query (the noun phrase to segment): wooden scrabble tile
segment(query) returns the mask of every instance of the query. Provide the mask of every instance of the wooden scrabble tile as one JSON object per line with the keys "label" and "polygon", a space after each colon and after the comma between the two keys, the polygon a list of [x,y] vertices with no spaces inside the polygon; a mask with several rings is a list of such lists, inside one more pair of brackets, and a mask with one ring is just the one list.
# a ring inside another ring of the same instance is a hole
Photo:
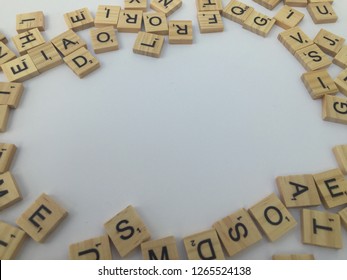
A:
{"label": "wooden scrabble tile", "polygon": [[140,10],[121,10],[117,27],[118,32],[123,32],[136,33],[140,31],[142,26],[143,12]]}
{"label": "wooden scrabble tile", "polygon": [[189,260],[224,260],[225,258],[221,245],[216,232],[213,228],[184,238],[183,240],[186,252]]}
{"label": "wooden scrabble tile", "polygon": [[160,12],[164,13],[167,17],[174,13],[177,10],[182,6],[182,0],[151,0],[150,4],[150,8],[158,12]]}
{"label": "wooden scrabble tile", "polygon": [[22,95],[24,88],[22,83],[16,83],[0,82],[0,105],[7,105],[12,109],[14,109],[18,107],[20,99]]}
{"label": "wooden scrabble tile", "polygon": [[340,215],[342,225],[346,228],[347,231],[347,207],[342,210],[337,213]]}
{"label": "wooden scrabble tile", "polygon": [[118,21],[121,8],[120,6],[103,5],[99,5],[96,14],[94,22],[95,27],[99,28],[103,27],[112,26],[113,28],[117,28]]}
{"label": "wooden scrabble tile", "polygon": [[224,31],[224,25],[220,14],[219,11],[209,11],[207,12],[198,12],[198,21],[199,25],[200,33],[207,33],[220,32]]}
{"label": "wooden scrabble tile", "polygon": [[42,11],[37,11],[35,12],[28,13],[22,14],[17,14],[16,17],[16,30],[19,34],[20,33],[36,28],[40,31],[44,31],[45,29],[45,19],[44,15]]}
{"label": "wooden scrabble tile", "polygon": [[192,21],[186,20],[188,21],[182,20],[171,20],[173,21],[169,21],[169,43],[172,44],[192,44],[193,42],[193,30]]}
{"label": "wooden scrabble tile", "polygon": [[150,239],[150,234],[147,228],[133,206],[129,206],[123,210],[108,221],[104,225],[106,231],[117,250],[121,257],[124,257],[136,248],[142,243]]}
{"label": "wooden scrabble tile", "polygon": [[278,39],[290,52],[290,53],[294,55],[298,50],[302,49],[311,45],[314,43],[300,28],[301,27],[296,27],[289,29],[280,33],[279,32]]}
{"label": "wooden scrabble tile", "polygon": [[14,259],[19,250],[22,246],[26,236],[25,232],[18,228],[8,224],[1,221],[0,222],[0,260],[9,260]]}
{"label": "wooden scrabble tile", "polygon": [[221,12],[223,9],[222,1],[220,0],[196,0],[197,9],[199,12],[212,11],[217,11]]}
{"label": "wooden scrabble tile", "polygon": [[72,260],[112,260],[112,256],[109,239],[107,235],[103,235],[95,238],[72,244],[69,247],[69,259]]}
{"label": "wooden scrabble tile", "polygon": [[40,74],[31,58],[28,54],[26,54],[2,65],[2,69],[9,82],[22,82],[26,80],[30,79]]}
{"label": "wooden scrabble tile", "polygon": [[10,110],[9,106],[5,105],[0,105],[0,132],[5,132],[7,127],[8,118],[9,116]]}
{"label": "wooden scrabble tile", "polygon": [[83,47],[87,47],[85,41],[80,38],[74,31],[70,30],[67,31],[59,35],[51,40],[52,43],[63,56],[66,56]]}
{"label": "wooden scrabble tile", "polygon": [[[324,172],[313,175],[319,192],[322,200],[325,207],[331,208],[345,204],[347,204],[347,182],[344,177],[343,173],[338,169],[329,170]],[[346,107],[347,109],[347,104]]]}
{"label": "wooden scrabble tile", "polygon": [[270,10],[272,10],[281,2],[283,1],[281,0],[252,0],[255,2],[261,5]]}
{"label": "wooden scrabble tile", "polygon": [[342,68],[347,68],[347,45],[346,45],[341,48],[341,49],[334,58],[332,62]]}
{"label": "wooden scrabble tile", "polygon": [[271,242],[275,241],[281,237],[296,226],[297,224],[294,218],[280,200],[275,194],[271,194],[271,195],[262,200],[248,210],[252,218],[256,221],[259,226],[263,231]]}
{"label": "wooden scrabble tile", "polygon": [[99,62],[86,48],[82,47],[74,52],[65,57],[64,56],[64,61],[70,68],[79,78],[83,78],[100,67],[100,63]]}
{"label": "wooden scrabble tile", "polygon": [[2,65],[16,58],[16,54],[12,51],[2,42],[0,42],[0,70],[2,69]]}
{"label": "wooden scrabble tile", "polygon": [[298,25],[302,20],[304,18],[304,14],[295,9],[289,6],[285,5],[284,5],[273,18],[276,20],[276,24],[284,29],[289,29],[294,27]]}
{"label": "wooden scrabble tile", "polygon": [[160,57],[161,52],[164,42],[164,36],[160,35],[143,32],[139,32],[134,45],[133,50],[134,53],[148,56],[158,58]]}
{"label": "wooden scrabble tile", "polygon": [[323,53],[321,49],[315,44],[313,44],[308,46],[297,51],[296,50],[295,56],[302,65],[307,71],[312,71],[322,69],[329,67],[332,63],[332,62],[325,53]]}
{"label": "wooden scrabble tile", "polygon": [[310,94],[312,98],[312,99],[316,99],[321,98],[325,95],[329,94],[330,95],[334,95],[338,93],[338,89],[334,81],[326,69],[322,69],[322,70],[311,71],[303,74],[301,78]]}
{"label": "wooden scrabble tile", "polygon": [[93,49],[96,54],[101,53],[118,50],[119,49],[118,40],[117,40],[114,28],[111,26],[107,26],[109,27],[105,27],[96,29],[90,31],[90,33]]}
{"label": "wooden scrabble tile", "polygon": [[321,204],[321,202],[316,186],[313,176],[308,174],[303,175],[281,176],[276,178],[277,187],[278,187],[280,195],[286,207],[290,208],[293,207],[298,207],[317,206]]}
{"label": "wooden scrabble tile", "polygon": [[218,236],[227,252],[230,257],[242,251],[261,240],[262,236],[248,213],[245,209],[240,209],[240,210],[222,219],[214,224],[213,227],[217,232]]}
{"label": "wooden scrabble tile", "polygon": [[0,143],[0,174],[4,173],[8,171],[10,167],[17,148],[16,147],[14,144]]}
{"label": "wooden scrabble tile", "polygon": [[333,152],[334,154],[340,169],[343,174],[347,175],[347,145],[338,145],[333,148]]}
{"label": "wooden scrabble tile", "polygon": [[167,20],[165,14],[157,12],[155,13],[149,12],[151,13],[145,13],[144,12],[143,17],[145,32],[150,33],[152,33],[162,35],[168,35],[168,25]]}
{"label": "wooden scrabble tile", "polygon": [[142,10],[144,13],[147,9],[147,0],[124,0],[124,7],[125,9],[136,10]]}
{"label": "wooden scrabble tile", "polygon": [[314,255],[310,254],[277,254],[272,256],[272,260],[315,260]]}
{"label": "wooden scrabble tile", "polygon": [[315,210],[303,209],[301,213],[302,242],[305,244],[314,245],[325,247],[338,249],[342,248],[342,237],[340,219],[339,215],[327,212],[317,211]]}
{"label": "wooden scrabble tile", "polygon": [[43,242],[51,232],[57,228],[57,227],[63,220],[68,214],[66,210],[59,205],[48,195],[43,193],[38,198],[16,221],[17,225],[21,227],[29,236],[37,242]]}
{"label": "wooden scrabble tile", "polygon": [[335,0],[307,0],[309,4],[310,3],[328,3],[332,4],[334,1]]}
{"label": "wooden scrabble tile", "polygon": [[249,16],[254,10],[254,8],[249,6],[242,2],[238,1],[231,0],[225,7],[222,12],[223,17],[227,17],[226,18],[238,23],[242,25],[243,23]]}
{"label": "wooden scrabble tile", "polygon": [[23,55],[27,53],[27,51],[40,45],[46,42],[45,41],[45,40],[40,32],[37,28],[26,31],[17,35],[12,38],[14,44],[16,48],[21,55]]}
{"label": "wooden scrabble tile", "polygon": [[94,20],[92,15],[88,8],[84,8],[73,11],[64,14],[64,19],[69,29],[71,29],[74,31],[78,31],[86,29],[94,26]]}
{"label": "wooden scrabble tile", "polygon": [[7,38],[6,37],[3,33],[0,32],[0,42],[4,43],[5,44],[9,43],[8,42]]}
{"label": "wooden scrabble tile", "polygon": [[47,42],[47,43],[41,45],[35,48],[28,51],[28,54],[32,60],[36,67],[39,72],[42,73],[55,67],[63,63],[63,61],[60,55],[54,46],[51,42]]}
{"label": "wooden scrabble tile", "polygon": [[346,69],[340,73],[335,80],[335,83],[340,91],[342,93],[347,96],[347,69]]}
{"label": "wooden scrabble tile", "polygon": [[346,124],[347,124],[347,99],[334,96],[326,95],[323,99],[323,120],[337,123]]}
{"label": "wooden scrabble tile", "polygon": [[5,172],[4,174],[0,174],[0,211],[11,206],[22,199],[22,196],[14,178],[10,172]]}
{"label": "wooden scrabble tile", "polygon": [[157,240],[153,240],[142,243],[141,246],[142,255],[144,260],[180,260],[177,247],[176,240],[172,235],[168,237]]}
{"label": "wooden scrabble tile", "polygon": [[322,2],[324,3],[319,2],[321,3],[312,3],[308,4],[307,9],[311,17],[315,24],[331,23],[335,23],[336,22],[338,18],[331,4],[327,2],[327,3]]}
{"label": "wooden scrabble tile", "polygon": [[243,23],[243,28],[244,28],[250,31],[263,37],[266,37],[269,33],[273,27],[276,21],[274,18],[271,18],[267,16],[256,11],[253,11],[250,15]]}
{"label": "wooden scrabble tile", "polygon": [[296,7],[306,7],[308,3],[308,1],[306,0],[284,0],[284,4],[289,6]]}
{"label": "wooden scrabble tile", "polygon": [[331,56],[336,56],[343,46],[345,40],[344,38],[326,30],[322,29],[321,29],[314,39],[314,42],[327,54]]}

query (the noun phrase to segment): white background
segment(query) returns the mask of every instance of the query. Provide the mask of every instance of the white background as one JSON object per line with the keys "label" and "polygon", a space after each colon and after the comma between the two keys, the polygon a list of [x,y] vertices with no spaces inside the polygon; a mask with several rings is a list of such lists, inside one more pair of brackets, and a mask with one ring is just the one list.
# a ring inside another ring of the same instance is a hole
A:
{"label": "white background", "polygon": [[[299,78],[305,70],[277,39],[278,33],[284,30],[276,26],[265,39],[244,29],[236,23],[224,18],[225,32],[212,34],[200,34],[196,19],[195,0],[184,0],[181,8],[168,19],[194,20],[194,44],[179,46],[165,43],[161,57],[157,59],[133,54],[132,48],[137,34],[117,33],[120,51],[97,55],[101,65],[100,69],[81,80],[64,64],[25,83],[25,91],[19,108],[11,112],[7,133],[0,134],[0,142],[14,143],[19,147],[11,169],[23,194],[23,201],[1,212],[0,219],[12,224],[42,192],[47,193],[69,211],[69,216],[43,245],[28,239],[18,255],[18,259],[67,259],[69,244],[104,234],[103,224],[129,204],[135,206],[155,240],[173,234],[177,239],[181,257],[186,258],[181,238],[209,228],[213,223],[243,207],[248,208],[273,192],[278,193],[275,181],[275,176],[322,172],[338,166],[332,153],[333,146],[347,143],[347,126],[321,121],[321,100],[313,101]],[[95,16],[98,4],[124,5],[122,0],[104,1],[79,0],[74,1],[17,0],[5,2],[0,11],[0,29],[8,38],[15,35],[15,14],[43,10],[47,22],[44,37],[48,40],[67,30],[63,17],[64,13],[87,6]],[[337,250],[309,246],[301,244],[299,209],[291,210],[298,223],[297,228],[272,244],[264,237],[261,242],[234,257],[238,259],[270,259],[274,253],[313,253],[317,259],[347,259],[347,249]],[[342,0],[335,0],[333,6],[339,17],[336,24],[314,25],[305,8],[297,8],[306,15],[300,26],[313,39],[321,27],[347,38],[347,2]],[[274,16],[283,4],[270,11],[250,0],[243,0],[268,16]],[[91,50],[89,30],[77,33],[86,40]],[[342,69],[332,65],[328,70],[334,78]],[[141,259],[140,250],[136,250],[127,259]],[[347,245],[347,232],[343,229],[344,244]],[[0,72],[0,81],[6,81],[5,77]],[[118,253],[114,252],[114,259],[120,259]],[[224,6],[230,1],[223,0]]]}

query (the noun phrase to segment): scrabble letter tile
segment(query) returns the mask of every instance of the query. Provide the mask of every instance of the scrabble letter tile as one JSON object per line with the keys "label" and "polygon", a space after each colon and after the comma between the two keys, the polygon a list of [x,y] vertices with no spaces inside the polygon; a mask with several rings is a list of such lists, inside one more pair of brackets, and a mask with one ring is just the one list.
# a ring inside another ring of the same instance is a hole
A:
{"label": "scrabble letter tile", "polygon": [[141,29],[143,16],[143,12],[140,10],[121,10],[117,27],[117,30],[120,32],[136,33],[140,31]]}
{"label": "scrabble letter tile", "polygon": [[250,31],[263,37],[266,37],[269,33],[273,27],[276,21],[276,20],[267,16],[256,11],[253,11],[250,15],[243,23],[243,28],[244,28]]}
{"label": "scrabble letter tile", "polygon": [[271,242],[275,241],[281,237],[296,226],[296,221],[287,209],[275,194],[272,194],[261,201],[249,209],[250,214],[264,232],[268,238]]}
{"label": "scrabble letter tile", "polygon": [[21,14],[16,15],[16,29],[18,33],[20,33],[36,28],[38,28],[40,32],[45,30],[45,19],[44,15],[42,11],[36,11],[38,12],[33,12],[29,13]]}
{"label": "scrabble letter tile", "polygon": [[299,27],[295,27],[282,32],[278,35],[278,39],[290,52],[290,53],[294,55],[297,51],[313,44],[313,40],[311,40]]}
{"label": "scrabble letter tile", "polygon": [[296,7],[306,7],[308,3],[308,1],[306,0],[284,0],[284,4],[289,6]]}
{"label": "scrabble letter tile", "polygon": [[227,252],[230,257],[242,251],[261,240],[262,236],[248,213],[245,209],[242,209],[230,215],[215,223],[213,227],[217,232],[219,237]]}
{"label": "scrabble letter tile", "polygon": [[327,54],[331,56],[336,56],[343,46],[345,39],[340,36],[339,36],[328,31],[323,29],[321,29],[314,39],[314,42]]}
{"label": "scrabble letter tile", "polygon": [[16,58],[16,54],[11,50],[2,42],[0,42],[0,70],[2,69],[2,65]]}
{"label": "scrabble letter tile", "polygon": [[88,8],[84,8],[77,10],[64,14],[64,19],[69,29],[71,29],[74,31],[78,31],[86,29],[94,26],[94,20]]}
{"label": "scrabble letter tile", "polygon": [[158,12],[164,13],[167,17],[174,13],[177,10],[182,6],[182,0],[151,0],[150,7],[154,10]]}
{"label": "scrabble letter tile", "polygon": [[111,51],[119,50],[118,41],[116,37],[115,31],[112,26],[107,26],[109,27],[105,27],[96,29],[90,31],[90,33],[93,49],[96,54],[103,53]]}
{"label": "scrabble letter tile", "polygon": [[337,123],[346,124],[347,124],[347,99],[345,98],[340,98],[335,96],[326,95],[323,99],[323,120],[324,120]]}
{"label": "scrabble letter tile", "polygon": [[67,211],[57,204],[52,198],[45,194],[42,194],[16,221],[17,225],[21,227],[29,236],[37,242],[43,242],[47,237],[63,220],[67,215]]}
{"label": "scrabble letter tile", "polygon": [[281,197],[284,202],[285,206],[289,208],[294,207],[319,206],[321,202],[316,186],[315,182],[312,175],[294,175],[290,176],[280,176],[276,178],[276,181]]}
{"label": "scrabble letter tile", "polygon": [[275,21],[276,19],[276,24],[284,29],[289,29],[295,27],[301,22],[304,17],[304,14],[293,8],[289,6],[285,5],[280,10],[274,17]]}
{"label": "scrabble letter tile", "polygon": [[143,13],[143,18],[145,30],[148,33],[152,33],[162,35],[168,35],[168,27],[167,20],[165,14],[161,13]]}
{"label": "scrabble letter tile", "polygon": [[95,238],[76,243],[70,245],[69,250],[69,256],[70,260],[111,260],[112,256],[111,251],[109,239],[107,235],[103,235]]}
{"label": "scrabble letter tile", "polygon": [[16,146],[12,144],[0,143],[0,174],[4,173],[8,171],[10,167],[15,153],[17,148],[16,147]]}
{"label": "scrabble letter tile", "polygon": [[347,208],[344,208],[344,209],[338,212],[340,216],[342,225],[344,226],[347,231]]}
{"label": "scrabble letter tile", "polygon": [[147,9],[147,0],[124,0],[124,5],[125,9],[134,10],[142,10],[144,13]]}
{"label": "scrabble letter tile", "polygon": [[211,229],[206,231],[195,234],[184,238],[183,240],[186,252],[189,260],[224,260],[225,258],[222,249],[221,245],[216,232],[214,229]]}
{"label": "scrabble letter tile", "polygon": [[307,9],[315,24],[331,23],[335,23],[337,20],[337,16],[331,4],[329,3],[312,3],[308,4]]}
{"label": "scrabble letter tile", "polygon": [[8,80],[8,81],[13,82],[22,82],[26,80],[30,79],[40,74],[30,56],[27,54],[13,60],[4,64],[2,67],[4,73]]}
{"label": "scrabble letter tile", "polygon": [[199,12],[212,11],[217,11],[221,12],[223,8],[221,0],[196,0],[197,9]]}
{"label": "scrabble letter tile", "polygon": [[272,10],[283,0],[252,0],[255,2],[270,10]]}
{"label": "scrabble letter tile", "polygon": [[27,51],[40,45],[46,42],[45,41],[45,40],[39,30],[39,29],[35,28],[17,35],[12,38],[14,44],[16,48],[21,55],[23,55],[27,53]]}
{"label": "scrabble letter tile", "polygon": [[110,238],[117,250],[121,257],[125,256],[136,248],[142,243],[150,239],[150,234],[148,230],[145,225],[136,211],[134,207],[129,206],[111,219],[104,224],[105,229]]}
{"label": "scrabble letter tile", "polygon": [[16,83],[0,82],[0,105],[8,105],[11,109],[15,109],[18,105],[23,92],[24,88],[22,83]]}
{"label": "scrabble letter tile", "polygon": [[220,32],[224,31],[224,26],[220,13],[217,11],[209,11],[207,12],[198,12],[198,21],[199,25],[200,33],[207,33]]}
{"label": "scrabble letter tile", "polygon": [[63,56],[66,56],[83,47],[86,47],[86,43],[74,32],[71,30],[69,30],[59,35],[51,40],[52,43]]}
{"label": "scrabble letter tile", "polygon": [[133,48],[133,52],[137,54],[140,54],[152,57],[159,58],[161,53],[162,48],[164,43],[164,36],[155,34],[152,34],[144,32],[139,32]]}
{"label": "scrabble letter tile", "polygon": [[9,106],[5,105],[0,105],[0,132],[5,132],[7,127],[8,118],[9,116],[10,110]]}
{"label": "scrabble letter tile", "polygon": [[228,19],[238,23],[242,25],[243,23],[250,15],[254,10],[254,8],[247,5],[241,2],[231,0],[226,7],[222,10],[222,15]]}
{"label": "scrabble letter tile", "polygon": [[341,93],[342,93],[347,96],[347,69],[346,69],[340,73],[334,81]]}
{"label": "scrabble letter tile", "polygon": [[342,68],[347,68],[347,45],[346,45],[341,48],[341,49],[334,58],[332,62]]}
{"label": "scrabble letter tile", "polygon": [[342,239],[340,218],[338,214],[307,209],[303,209],[301,215],[302,239],[302,243],[313,245],[332,248],[338,249],[342,248]]}
{"label": "scrabble letter tile", "polygon": [[193,42],[193,30],[192,21],[178,20],[173,20],[169,22],[169,43],[172,44],[192,44]]}
{"label": "scrabble letter tile", "polygon": [[25,232],[18,228],[0,221],[0,260],[7,260],[14,259],[14,258],[18,252],[18,251],[21,247],[24,241],[26,236]]}
{"label": "scrabble letter tile", "polygon": [[327,56],[315,43],[311,45],[297,51],[295,54],[295,56],[302,65],[307,71],[312,71],[322,69],[329,67],[332,63],[332,62]]}
{"label": "scrabble letter tile", "polygon": [[142,254],[144,260],[179,260],[178,250],[177,248],[176,239],[172,236],[171,236],[157,240],[155,240],[147,241],[141,244],[141,248]]}
{"label": "scrabble letter tile", "polygon": [[13,177],[10,172],[7,172],[3,174],[0,174],[0,211],[12,205],[21,200],[22,200],[22,196]]}
{"label": "scrabble letter tile", "polygon": [[281,254],[277,255],[274,255],[272,256],[272,260],[313,260],[315,259],[313,255],[311,254]]}
{"label": "scrabble letter tile", "polygon": [[5,44],[9,42],[8,41],[6,37],[3,33],[0,32],[0,42],[1,42]]}
{"label": "scrabble letter tile", "polygon": [[338,145],[333,148],[333,152],[338,163],[339,167],[343,174],[347,175],[347,145]]}
{"label": "scrabble letter tile", "polygon": [[95,27],[99,28],[103,27],[112,26],[113,28],[117,28],[117,24],[119,19],[119,15],[121,10],[121,6],[111,6],[99,5],[97,11],[96,16],[94,22]]}

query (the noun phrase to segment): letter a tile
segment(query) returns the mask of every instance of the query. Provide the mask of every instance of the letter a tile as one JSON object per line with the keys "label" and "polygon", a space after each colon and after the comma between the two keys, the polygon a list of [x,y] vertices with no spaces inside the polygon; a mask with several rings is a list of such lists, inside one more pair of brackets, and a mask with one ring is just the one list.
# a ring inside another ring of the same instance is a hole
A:
{"label": "letter a tile", "polygon": [[107,235],[102,236],[76,243],[70,245],[69,250],[69,258],[72,260],[111,260],[112,256],[111,251],[109,239]]}

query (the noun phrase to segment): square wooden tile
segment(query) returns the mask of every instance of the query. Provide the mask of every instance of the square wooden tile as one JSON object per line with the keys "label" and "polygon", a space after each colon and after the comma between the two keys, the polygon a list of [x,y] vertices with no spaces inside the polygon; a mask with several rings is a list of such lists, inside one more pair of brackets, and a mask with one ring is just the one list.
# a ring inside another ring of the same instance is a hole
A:
{"label": "square wooden tile", "polygon": [[109,27],[104,27],[96,29],[90,30],[90,33],[92,45],[93,49],[96,54],[108,52],[118,50],[119,48],[118,40],[117,40],[115,31],[113,27],[111,26],[107,26]]}
{"label": "square wooden tile", "polygon": [[167,17],[174,13],[177,10],[182,6],[182,0],[151,0],[150,4],[150,8],[158,12],[160,12],[164,13]]}
{"label": "square wooden tile", "polygon": [[44,31],[45,29],[45,17],[42,11],[35,11],[37,12],[33,12],[21,14],[17,14],[16,17],[16,29],[18,33],[21,33],[38,27],[39,31]]}
{"label": "square wooden tile", "polygon": [[244,28],[254,33],[263,37],[266,37],[269,33],[273,27],[276,21],[275,19],[263,14],[256,11],[253,11],[250,15],[243,23],[243,28]]}
{"label": "square wooden tile", "polygon": [[328,3],[332,4],[334,1],[335,0],[307,0],[309,4],[310,3]]}
{"label": "square wooden tile", "polygon": [[64,61],[69,67],[79,78],[83,78],[89,74],[96,70],[100,67],[100,64],[96,57],[93,56],[86,48],[82,47],[74,52],[65,57],[64,56]]}
{"label": "square wooden tile", "polygon": [[310,94],[312,98],[313,99],[317,99],[321,98],[325,95],[334,95],[338,93],[338,89],[334,81],[331,77],[329,73],[326,69],[322,69],[322,70],[311,71],[303,74],[301,77],[302,81],[303,81],[306,88]]}
{"label": "square wooden tile", "polygon": [[289,6],[296,7],[306,7],[308,3],[308,0],[284,0],[284,4]]}
{"label": "square wooden tile", "polygon": [[214,224],[213,227],[217,232],[218,236],[227,252],[230,257],[242,251],[261,240],[262,236],[248,213],[245,209],[240,209],[240,210],[222,219]]}
{"label": "square wooden tile", "polygon": [[9,106],[5,105],[0,105],[0,133],[5,132],[7,127],[7,124],[9,116],[10,110]]}
{"label": "square wooden tile", "polygon": [[308,4],[307,9],[314,23],[317,24],[334,23],[336,22],[338,18],[331,4],[327,2],[327,3],[322,2],[324,3],[319,2],[321,3],[312,3]]}
{"label": "square wooden tile", "polygon": [[2,69],[9,82],[23,82],[34,77],[39,75],[40,74],[31,58],[28,54],[26,54],[2,65]]}
{"label": "square wooden tile", "polygon": [[147,241],[141,244],[141,248],[142,254],[144,260],[180,260],[179,256],[175,237],[171,236],[157,240],[153,240]]}
{"label": "square wooden tile", "polygon": [[114,28],[117,28],[118,21],[121,8],[120,6],[104,5],[99,5],[97,9],[96,15],[94,21],[94,23],[95,27],[100,28],[104,27],[111,26]]}
{"label": "square wooden tile", "polygon": [[11,206],[22,199],[22,196],[14,178],[10,172],[5,172],[4,174],[0,174],[0,211]]}
{"label": "square wooden tile", "polygon": [[217,11],[221,12],[223,9],[223,5],[222,0],[196,0],[197,11],[201,12],[210,11]]}
{"label": "square wooden tile", "polygon": [[257,223],[271,242],[275,241],[284,235],[289,231],[294,228],[297,224],[295,220],[288,210],[283,204],[280,200],[275,194],[271,194],[271,195],[262,200],[248,210],[251,216]]}
{"label": "square wooden tile", "polygon": [[173,21],[169,21],[169,43],[172,44],[192,44],[193,42],[193,28],[192,21],[186,20],[171,20]]}
{"label": "square wooden tile", "polygon": [[58,204],[49,196],[45,194],[41,194],[38,198],[16,221],[17,225],[21,227],[29,236],[37,242],[42,242],[52,233],[68,214],[67,211]]}
{"label": "square wooden tile", "polygon": [[17,57],[15,53],[11,50],[2,42],[0,42],[0,72],[2,69],[2,65],[16,58]]}
{"label": "square wooden tile", "polygon": [[252,0],[255,2],[270,10],[272,10],[281,2],[283,1],[281,0]]}
{"label": "square wooden tile", "polygon": [[45,43],[45,40],[39,30],[39,29],[35,28],[28,31],[26,31],[17,35],[12,38],[12,40],[16,48],[21,55],[22,55],[26,54],[28,50],[32,49],[40,45]]}
{"label": "square wooden tile", "polygon": [[66,24],[69,29],[71,29],[76,32],[76,31],[80,31],[94,26],[94,20],[92,15],[88,8],[84,8],[73,11],[64,14],[64,19]]}
{"label": "square wooden tile", "polygon": [[144,13],[147,9],[147,0],[124,0],[124,7],[125,9],[136,10],[142,10]]}
{"label": "square wooden tile", "polygon": [[338,164],[341,171],[344,175],[347,175],[347,145],[338,145],[333,148],[333,152],[337,161]]}
{"label": "square wooden tile", "polygon": [[164,36],[160,35],[143,32],[139,32],[134,45],[133,50],[134,53],[148,56],[158,58],[160,57],[161,52],[164,42]]}
{"label": "square wooden tile", "polygon": [[334,96],[326,95],[323,99],[323,110],[322,114],[323,120],[337,123],[346,124],[347,124],[347,99]]}
{"label": "square wooden tile", "polygon": [[334,58],[333,61],[333,63],[344,69],[347,68],[347,45],[346,45],[341,48],[341,49]]}
{"label": "square wooden tile", "polygon": [[22,83],[18,83],[0,82],[0,105],[7,105],[12,109],[14,109],[18,107],[24,88]]}
{"label": "square wooden tile", "polygon": [[325,29],[321,29],[314,39],[314,42],[327,54],[331,56],[336,56],[343,46],[345,39],[342,37],[326,30]]}
{"label": "square wooden tile", "polygon": [[315,43],[302,31],[300,27],[295,27],[290,29],[289,29],[280,33],[279,32],[278,39],[290,52],[290,53],[294,55],[298,50],[305,48]]}
{"label": "square wooden tile", "polygon": [[9,260],[14,259],[16,255],[22,246],[24,241],[25,241],[26,236],[25,232],[18,228],[8,224],[2,221],[0,221],[0,260]]}
{"label": "square wooden tile", "polygon": [[314,255],[310,254],[277,254],[272,256],[272,260],[315,260]]}
{"label": "square wooden tile", "polygon": [[136,33],[140,31],[141,31],[143,15],[143,12],[140,10],[121,10],[119,17],[117,28],[118,31],[121,32]]}
{"label": "square wooden tile", "polygon": [[276,24],[284,29],[289,29],[295,27],[303,20],[304,16],[304,14],[297,10],[289,6],[285,5],[284,5],[273,18],[276,20]]}
{"label": "square wooden tile", "polygon": [[338,214],[307,209],[303,209],[301,213],[301,219],[302,241],[305,244],[320,246],[325,247],[338,249],[342,248],[342,238],[340,218]]}
{"label": "square wooden tile", "polygon": [[78,36],[74,31],[70,30],[69,30],[65,32],[64,32],[51,40],[52,43],[63,56],[66,56],[83,47],[87,47],[85,41]]}
{"label": "square wooden tile", "polygon": [[295,56],[297,59],[301,64],[307,71],[312,71],[322,69],[329,67],[332,63],[332,62],[328,57],[316,44],[313,44],[308,46],[297,51],[296,50]]}
{"label": "square wooden tile", "polygon": [[54,46],[51,42],[47,42],[47,43],[41,45],[35,48],[28,51],[28,54],[32,60],[36,67],[39,72],[42,73],[55,67],[63,63],[63,61],[60,55]]}
{"label": "square wooden tile", "polygon": [[280,176],[276,178],[277,186],[279,190],[280,195],[286,207],[290,208],[293,207],[299,207],[316,206],[321,205],[321,201],[317,190],[315,182],[312,175],[308,174],[302,175]]}
{"label": "square wooden tile", "polygon": [[338,169],[329,170],[324,172],[313,175],[319,192],[323,203],[326,208],[331,208],[345,204],[347,204],[347,182],[344,177],[343,173]]}
{"label": "square wooden tile", "polygon": [[340,73],[334,81],[336,85],[340,91],[342,93],[347,96],[347,69],[346,69]]}
{"label": "square wooden tile", "polygon": [[69,259],[72,260],[112,260],[112,256],[110,244],[109,239],[107,235],[103,235],[95,238],[90,239],[80,242],[69,245]]}
{"label": "square wooden tile", "polygon": [[206,12],[198,12],[198,21],[199,25],[200,33],[204,33],[223,32],[224,30],[224,26],[221,15],[220,15],[219,11],[210,11]]}
{"label": "square wooden tile", "polygon": [[134,207],[128,206],[104,224],[105,229],[111,240],[121,257],[123,257],[127,255],[136,248],[142,243],[150,239],[150,234],[147,228],[138,214]]}
{"label": "square wooden tile", "polygon": [[165,14],[157,12],[156,13],[150,12],[149,13],[145,13],[144,12],[143,17],[145,32],[150,33],[152,33],[162,35],[168,35],[169,30],[168,29],[168,25],[167,20]]}
{"label": "square wooden tile", "polygon": [[184,238],[183,240],[186,252],[189,260],[224,260],[225,258],[221,245],[216,232],[214,229],[210,229]]}
{"label": "square wooden tile", "polygon": [[242,25],[243,23],[250,15],[254,10],[254,8],[242,2],[238,1],[231,0],[224,8],[222,12],[223,17],[224,17]]}
{"label": "square wooden tile", "polygon": [[4,43],[5,44],[9,43],[8,42],[8,41],[5,35],[1,32],[0,33],[0,42]]}
{"label": "square wooden tile", "polygon": [[14,156],[17,149],[15,145],[13,144],[4,143],[0,143],[0,174],[4,173],[8,171],[10,167]]}
{"label": "square wooden tile", "polygon": [[340,215],[342,225],[344,226],[347,231],[347,207],[342,210],[337,213]]}

